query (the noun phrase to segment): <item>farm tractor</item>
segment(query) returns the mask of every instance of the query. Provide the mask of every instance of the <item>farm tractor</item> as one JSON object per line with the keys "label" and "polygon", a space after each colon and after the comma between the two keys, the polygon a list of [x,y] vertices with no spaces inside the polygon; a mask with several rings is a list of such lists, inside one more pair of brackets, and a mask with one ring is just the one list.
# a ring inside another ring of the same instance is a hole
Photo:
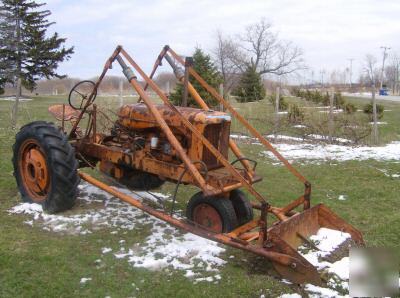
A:
{"label": "farm tractor", "polygon": [[[159,55],[149,77],[122,47],[118,46],[107,61],[101,74],[96,82],[83,81],[75,85],[69,93],[68,104],[50,106],[49,111],[58,121],[58,126],[44,121],[36,121],[23,126],[16,136],[13,161],[16,180],[23,200],[40,204],[47,213],[56,213],[72,208],[78,193],[78,185],[82,179],[145,212],[180,229],[220,243],[258,255],[270,260],[279,274],[295,283],[306,283],[321,284],[323,280],[315,267],[297,251],[298,246],[309,243],[309,238],[323,227],[348,233],[356,245],[363,245],[362,234],[322,204],[311,206],[311,185],[255,128],[194,70],[190,59],[179,56],[169,46],[165,46]],[[257,162],[245,156],[230,135],[230,126],[233,117],[247,129],[254,138],[274,155],[304,185],[304,193],[284,207],[273,206],[270,199],[259,193],[252,185],[263,180],[256,172]],[[95,103],[98,88],[107,72],[115,63],[121,66],[123,74],[139,96],[138,103],[122,105],[111,120]],[[159,187],[166,181],[175,183],[176,187],[170,208],[159,208],[147,203],[132,193],[128,194],[83,170],[84,167],[90,167],[132,190],[149,190]],[[173,105],[164,92],[153,79],[157,69],[164,60],[170,65],[179,83],[183,85],[182,106]],[[186,216],[175,216],[174,206],[179,185],[193,185],[200,190],[186,202]],[[189,80],[189,76],[197,81],[227,112],[211,110]],[[101,130],[100,116],[113,122],[109,130]],[[188,96],[195,100],[199,108],[186,107]],[[161,104],[154,103],[154,93],[161,100]],[[149,87],[153,93],[149,95]]]}

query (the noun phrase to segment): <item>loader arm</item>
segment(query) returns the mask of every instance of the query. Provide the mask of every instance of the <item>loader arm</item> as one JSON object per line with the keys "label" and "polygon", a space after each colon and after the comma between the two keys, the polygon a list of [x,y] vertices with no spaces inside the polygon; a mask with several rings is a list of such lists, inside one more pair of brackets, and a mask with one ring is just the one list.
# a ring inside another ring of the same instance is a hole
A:
{"label": "loader arm", "polygon": [[[170,180],[179,183],[187,173],[194,180],[185,180],[186,183],[191,183],[200,188],[206,196],[219,196],[223,200],[227,200],[230,192],[243,186],[259,203],[252,203],[252,208],[261,211],[257,217],[227,232],[213,232],[201,225],[182,219],[175,218],[172,214],[152,208],[134,197],[125,194],[87,174],[80,171],[81,178],[144,211],[179,228],[206,238],[265,257],[271,261],[278,272],[296,283],[309,282],[320,285],[321,279],[317,269],[296,250],[300,244],[323,227],[349,233],[356,244],[362,245],[363,241],[361,233],[322,204],[311,207],[310,201],[311,193],[311,183],[287,161],[263,136],[190,66],[168,46],[164,47],[156,60],[149,77],[145,73],[129,54],[119,45],[105,64],[102,72],[93,90],[78,116],[69,134],[70,141],[74,143],[77,152],[113,165],[112,171],[120,173],[119,165],[132,166],[132,154],[120,149],[113,143],[109,146],[98,141],[102,136],[98,135],[96,129],[97,109],[94,101],[97,90],[108,70],[116,60],[120,66],[126,78],[139,95],[139,101],[143,101],[153,121],[176,151],[179,157],[180,164],[174,164]],[[208,106],[179,67],[173,60],[177,61],[191,75],[246,128],[256,138],[283,163],[286,167],[305,187],[304,193],[284,207],[276,207],[253,187],[255,172],[234,141],[229,137],[229,147],[245,169],[239,170],[230,163],[227,156],[222,154],[215,145],[199,130],[182,110],[172,104],[162,90],[152,79],[163,59],[167,60],[180,82],[186,85],[187,90],[203,110],[209,112]],[[219,187],[210,184],[208,178],[219,171],[210,169],[210,176],[199,170],[201,162],[191,159],[165,117],[173,117],[177,118],[182,127],[193,135],[199,143],[211,153],[221,165],[221,169],[236,183]],[[86,112],[89,116],[89,128],[84,137],[78,138],[75,133],[79,123]],[[149,86],[165,104],[161,107],[156,106],[146,91]],[[132,66],[136,73],[142,77],[145,83],[144,87],[139,83],[135,74],[126,61]],[[267,221],[269,212],[277,218],[275,222]],[[301,205],[303,210],[295,211]],[[162,112],[166,109],[168,113]]]}

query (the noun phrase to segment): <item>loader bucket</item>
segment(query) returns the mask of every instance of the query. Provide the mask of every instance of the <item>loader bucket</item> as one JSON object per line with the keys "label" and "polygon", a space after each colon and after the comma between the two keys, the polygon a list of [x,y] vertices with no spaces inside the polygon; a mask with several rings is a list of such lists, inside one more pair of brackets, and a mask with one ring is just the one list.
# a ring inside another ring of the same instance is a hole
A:
{"label": "loader bucket", "polygon": [[336,230],[350,234],[352,241],[358,245],[364,245],[362,234],[356,229],[333,212],[323,204],[318,204],[300,213],[295,214],[289,218],[274,225],[269,230],[269,238],[271,242],[271,250],[277,252],[284,253],[298,260],[301,264],[301,268],[294,268],[290,266],[285,266],[274,261],[273,264],[278,273],[292,281],[298,283],[312,283],[318,285],[322,283],[321,277],[316,268],[297,251],[298,247],[308,241],[309,237],[316,234],[320,228],[327,228],[332,230]]}

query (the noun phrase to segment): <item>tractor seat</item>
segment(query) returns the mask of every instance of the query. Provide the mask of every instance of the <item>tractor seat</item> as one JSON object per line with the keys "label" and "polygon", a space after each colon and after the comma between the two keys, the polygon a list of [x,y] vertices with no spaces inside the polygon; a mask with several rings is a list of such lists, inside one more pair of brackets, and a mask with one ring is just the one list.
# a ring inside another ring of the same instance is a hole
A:
{"label": "tractor seat", "polygon": [[[62,121],[64,117],[64,121],[69,121],[74,119],[78,119],[81,111],[73,109],[71,106],[67,105],[53,105],[48,108],[49,113],[54,116],[57,120]],[[64,112],[64,116],[63,113],[63,106],[65,107]]]}

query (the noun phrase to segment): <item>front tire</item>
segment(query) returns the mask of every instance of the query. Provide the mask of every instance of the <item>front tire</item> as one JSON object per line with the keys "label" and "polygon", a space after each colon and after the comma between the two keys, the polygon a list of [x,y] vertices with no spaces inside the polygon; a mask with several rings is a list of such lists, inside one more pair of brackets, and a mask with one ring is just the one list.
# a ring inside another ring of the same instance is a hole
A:
{"label": "front tire", "polygon": [[235,229],[238,225],[237,219],[234,208],[231,201],[227,198],[219,197],[205,197],[202,192],[198,192],[190,199],[187,205],[186,214],[187,218],[192,221],[215,233],[226,233]]}
{"label": "front tire", "polygon": [[78,163],[75,157],[75,152],[64,133],[61,132],[54,124],[43,121],[36,121],[23,126],[17,134],[15,143],[13,147],[13,158],[14,174],[23,202],[37,203],[42,205],[44,210],[49,213],[57,213],[72,208],[75,202],[78,192],[78,185],[80,181],[77,171]]}
{"label": "front tire", "polygon": [[244,192],[238,189],[236,189],[230,192],[230,199],[233,205],[236,215],[238,219],[238,223],[240,226],[249,222],[253,220],[254,216],[253,209],[251,205]]}

